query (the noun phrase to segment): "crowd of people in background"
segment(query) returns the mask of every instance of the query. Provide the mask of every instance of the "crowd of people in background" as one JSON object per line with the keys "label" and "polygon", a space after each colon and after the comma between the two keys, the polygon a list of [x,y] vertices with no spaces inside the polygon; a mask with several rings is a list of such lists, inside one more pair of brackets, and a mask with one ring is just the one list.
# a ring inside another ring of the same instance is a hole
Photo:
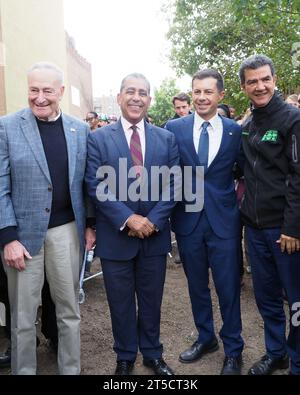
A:
{"label": "crowd of people in background", "polygon": [[87,122],[92,132],[93,131],[106,125],[111,124],[117,122],[117,117],[113,115],[107,116],[108,115],[102,113],[100,114],[94,111],[89,111],[91,112],[87,113],[85,121]]}
{"label": "crowd of people in background", "polygon": [[[175,114],[171,119],[176,119],[191,114],[194,110],[191,101],[191,92],[178,92],[171,100]],[[88,123],[91,130],[93,131],[109,124],[117,122],[118,118],[114,115],[109,115],[102,113],[98,113],[92,110],[86,114],[84,121]],[[238,124],[242,125],[245,120],[251,113],[251,108],[247,108],[241,114],[236,114],[236,108],[228,102],[224,103],[223,102],[218,105],[218,113],[227,118],[235,120]],[[300,107],[300,93],[295,92],[286,96],[285,101],[299,109]],[[147,122],[154,123],[150,113],[147,113],[145,117]],[[158,126],[164,128],[169,119],[166,119],[164,123]]]}
{"label": "crowd of people in background", "polygon": [[[171,119],[176,119],[191,114],[193,111],[193,107],[191,101],[190,93],[180,92],[172,98],[172,103],[175,113]],[[88,112],[84,121],[86,121],[92,131],[107,125],[117,122],[118,118],[114,115],[99,114],[94,111]],[[229,104],[221,103],[218,106],[218,113],[222,116],[231,119],[235,120],[239,125],[243,124],[251,113],[251,107],[247,108],[244,112],[237,116],[235,107]],[[300,109],[300,93],[294,93],[287,96],[285,100],[288,104]],[[150,123],[154,124],[154,121],[149,112],[145,117],[146,121]],[[159,127],[165,128],[165,126],[170,119],[168,119]]]}

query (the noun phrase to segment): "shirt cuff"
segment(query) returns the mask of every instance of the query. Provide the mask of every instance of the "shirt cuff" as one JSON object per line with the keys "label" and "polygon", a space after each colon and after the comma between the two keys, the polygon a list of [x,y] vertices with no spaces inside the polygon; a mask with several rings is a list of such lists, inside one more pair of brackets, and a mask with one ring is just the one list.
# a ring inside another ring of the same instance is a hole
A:
{"label": "shirt cuff", "polygon": [[3,248],[8,244],[14,241],[18,240],[18,236],[17,227],[11,226],[12,227],[7,227],[0,230],[0,246]]}
{"label": "shirt cuff", "polygon": [[120,229],[121,232],[126,228],[127,224],[128,221],[131,216],[130,215]]}

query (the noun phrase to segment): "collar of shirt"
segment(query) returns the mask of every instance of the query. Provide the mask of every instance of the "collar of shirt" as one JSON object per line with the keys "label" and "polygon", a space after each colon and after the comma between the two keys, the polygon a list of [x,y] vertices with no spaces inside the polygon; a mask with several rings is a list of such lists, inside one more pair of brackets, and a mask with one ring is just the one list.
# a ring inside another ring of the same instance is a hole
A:
{"label": "collar of shirt", "polygon": [[208,131],[211,132],[216,130],[220,127],[220,123],[222,123],[220,116],[219,117],[218,113],[214,116],[208,121],[205,120],[201,117],[195,112],[194,127],[194,129],[198,130],[200,135],[202,124],[205,122],[209,122],[210,124],[209,128],[208,126]]}
{"label": "collar of shirt", "polygon": [[[145,128],[144,119],[143,119],[138,123],[136,124],[140,139],[141,143],[143,158],[144,162],[145,160],[146,145],[145,136]],[[131,128],[132,124],[133,123],[128,122],[122,115],[121,118],[121,122],[129,148],[130,150],[130,142],[133,131]]]}
{"label": "collar of shirt", "polygon": [[47,122],[54,122],[58,120],[62,114],[62,112],[59,108],[59,113],[56,117],[52,118],[50,118],[46,121],[43,119],[38,118],[38,117],[36,118],[40,121]]}

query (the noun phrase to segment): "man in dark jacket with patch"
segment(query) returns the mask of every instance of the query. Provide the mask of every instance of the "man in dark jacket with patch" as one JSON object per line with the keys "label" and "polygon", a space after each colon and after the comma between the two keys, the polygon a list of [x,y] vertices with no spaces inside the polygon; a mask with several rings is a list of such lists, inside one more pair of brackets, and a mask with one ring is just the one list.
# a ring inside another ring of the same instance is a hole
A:
{"label": "man in dark jacket with patch", "polygon": [[[246,185],[245,197],[242,206],[242,214],[245,222],[256,302],[264,323],[266,354],[250,368],[248,375],[270,375],[274,370],[287,368],[291,359],[290,374],[300,374],[300,327],[295,318],[298,313],[300,297],[300,111],[284,102],[275,89],[276,77],[272,60],[263,55],[255,55],[244,61],[240,68],[241,87],[249,98],[253,107],[252,114],[243,126],[243,148],[246,160],[244,172]],[[290,311],[290,329],[287,342],[285,335],[286,320],[283,304],[283,288],[286,292]]]}

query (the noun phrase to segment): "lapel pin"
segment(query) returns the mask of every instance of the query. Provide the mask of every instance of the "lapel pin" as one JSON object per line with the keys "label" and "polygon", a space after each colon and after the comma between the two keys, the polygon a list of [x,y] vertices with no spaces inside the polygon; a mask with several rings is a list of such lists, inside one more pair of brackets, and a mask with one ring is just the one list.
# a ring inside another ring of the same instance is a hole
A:
{"label": "lapel pin", "polygon": [[229,135],[232,136],[234,134],[231,132],[229,132]]}
{"label": "lapel pin", "polygon": [[72,132],[76,132],[76,129],[72,128],[69,130]]}

